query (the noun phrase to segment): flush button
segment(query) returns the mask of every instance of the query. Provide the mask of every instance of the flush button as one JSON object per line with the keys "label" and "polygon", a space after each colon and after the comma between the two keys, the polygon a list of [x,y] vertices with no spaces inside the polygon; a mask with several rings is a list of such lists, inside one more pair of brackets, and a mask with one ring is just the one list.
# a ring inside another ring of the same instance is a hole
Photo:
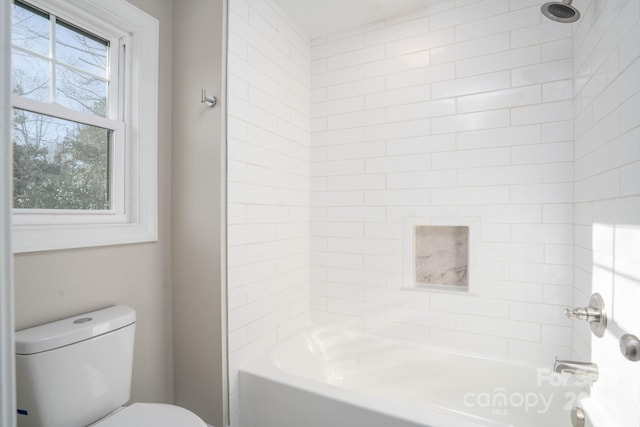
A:
{"label": "flush button", "polygon": [[84,318],[79,318],[73,321],[74,324],[83,324],[89,322],[93,320],[93,318],[89,317],[82,317]]}
{"label": "flush button", "polygon": [[621,337],[620,342],[620,350],[624,357],[631,361],[640,361],[640,340],[635,336],[630,334],[626,334]]}

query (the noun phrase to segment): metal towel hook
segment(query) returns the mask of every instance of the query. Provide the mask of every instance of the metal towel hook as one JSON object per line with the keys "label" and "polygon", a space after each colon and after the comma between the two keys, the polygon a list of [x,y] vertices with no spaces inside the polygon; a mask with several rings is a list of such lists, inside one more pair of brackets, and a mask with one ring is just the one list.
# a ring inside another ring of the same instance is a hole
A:
{"label": "metal towel hook", "polygon": [[214,96],[207,96],[206,91],[207,90],[203,89],[201,91],[201,101],[202,103],[206,103],[208,107],[213,108],[217,103],[217,98]]}

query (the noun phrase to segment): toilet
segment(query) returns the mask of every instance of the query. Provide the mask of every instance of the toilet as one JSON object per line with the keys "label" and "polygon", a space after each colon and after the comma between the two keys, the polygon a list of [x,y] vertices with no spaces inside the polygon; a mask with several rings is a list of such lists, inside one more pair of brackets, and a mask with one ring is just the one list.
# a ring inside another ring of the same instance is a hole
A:
{"label": "toilet", "polygon": [[207,427],[206,423],[193,413],[175,405],[151,403],[135,403],[125,406],[130,399],[136,314],[132,308],[124,305],[118,305],[16,332],[15,350],[16,355],[18,427],[126,427],[143,426],[166,427]]}

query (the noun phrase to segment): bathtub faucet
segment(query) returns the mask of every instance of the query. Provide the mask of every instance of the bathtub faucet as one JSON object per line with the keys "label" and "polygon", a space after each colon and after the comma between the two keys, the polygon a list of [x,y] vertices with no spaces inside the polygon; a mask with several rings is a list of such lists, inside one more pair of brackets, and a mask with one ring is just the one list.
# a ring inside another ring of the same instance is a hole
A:
{"label": "bathtub faucet", "polygon": [[556,358],[553,368],[554,372],[559,373],[566,373],[575,375],[589,380],[595,382],[599,377],[599,372],[597,364],[594,363],[562,360]]}

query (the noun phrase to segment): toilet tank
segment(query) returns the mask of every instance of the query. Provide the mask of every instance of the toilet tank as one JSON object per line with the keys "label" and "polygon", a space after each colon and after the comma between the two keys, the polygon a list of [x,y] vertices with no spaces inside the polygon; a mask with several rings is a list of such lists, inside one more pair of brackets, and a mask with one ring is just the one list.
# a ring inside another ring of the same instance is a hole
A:
{"label": "toilet tank", "polygon": [[118,305],[16,332],[16,369],[18,421],[18,427],[84,427],[105,416],[128,402],[130,395],[136,315],[134,310],[128,306]]}

